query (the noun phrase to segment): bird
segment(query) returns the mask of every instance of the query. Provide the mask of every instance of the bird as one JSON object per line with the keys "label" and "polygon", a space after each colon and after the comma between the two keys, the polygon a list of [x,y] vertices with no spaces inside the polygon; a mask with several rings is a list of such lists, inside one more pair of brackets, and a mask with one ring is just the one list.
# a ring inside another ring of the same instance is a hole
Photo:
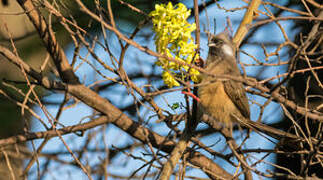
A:
{"label": "bird", "polygon": [[219,125],[230,128],[235,124],[239,124],[255,131],[264,133],[276,139],[286,138],[293,139],[299,139],[298,136],[291,134],[269,126],[259,122],[250,121],[250,110],[248,100],[245,89],[241,81],[240,82],[229,79],[217,78],[208,74],[211,74],[216,76],[227,75],[238,77],[242,77],[236,61],[236,47],[229,35],[227,31],[215,35],[211,35],[208,45],[209,49],[208,55],[204,69],[208,73],[201,73],[201,85],[198,89],[198,96],[199,100],[198,107],[198,118],[212,127],[219,127]]}
{"label": "bird", "polygon": [[[228,126],[237,121],[237,118],[245,118],[249,119],[250,115],[250,111],[245,89],[244,88],[243,83],[227,79],[217,79],[206,74],[202,74],[202,78],[201,85],[198,89],[198,95],[200,100],[199,105],[199,115],[200,117],[205,114],[210,116],[209,121],[216,121]],[[209,51],[205,66],[205,71],[214,75],[223,75],[242,76],[236,62],[236,49],[227,32],[223,32],[217,35],[211,35],[208,46],[209,46]],[[215,122],[210,122],[207,124],[214,123]]]}

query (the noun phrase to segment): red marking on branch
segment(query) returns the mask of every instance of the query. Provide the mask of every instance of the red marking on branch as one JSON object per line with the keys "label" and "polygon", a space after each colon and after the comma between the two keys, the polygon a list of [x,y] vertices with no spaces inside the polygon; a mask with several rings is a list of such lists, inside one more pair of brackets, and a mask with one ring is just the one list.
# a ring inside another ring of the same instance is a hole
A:
{"label": "red marking on branch", "polygon": [[189,96],[196,100],[198,102],[200,102],[200,98],[199,98],[191,92],[183,91],[182,90],[182,94],[188,95]]}

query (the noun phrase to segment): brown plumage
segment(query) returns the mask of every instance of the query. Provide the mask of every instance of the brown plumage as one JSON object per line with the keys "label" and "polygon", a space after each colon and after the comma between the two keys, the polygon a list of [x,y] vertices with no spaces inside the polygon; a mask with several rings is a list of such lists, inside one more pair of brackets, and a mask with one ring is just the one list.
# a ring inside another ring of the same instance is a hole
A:
{"label": "brown plumage", "polygon": [[[228,124],[232,122],[237,122],[235,116],[241,118],[243,117],[249,119],[250,113],[248,102],[245,91],[243,85],[239,82],[226,79],[221,79],[215,78],[211,76],[206,75],[202,75],[202,86],[200,87],[198,92],[200,100],[200,115],[205,114],[211,116],[214,121],[221,122],[225,124]],[[235,49],[229,37],[225,32],[220,34],[212,37],[209,43],[209,52],[206,63],[206,71],[215,75],[224,75],[241,76],[240,72],[236,62],[235,54]]]}
{"label": "brown plumage", "polygon": [[[200,100],[198,108],[198,118],[202,120],[206,123],[215,128],[221,123],[227,127],[231,127],[232,123],[238,123],[244,126],[259,132],[262,132],[276,139],[286,138],[299,140],[299,137],[271,127],[261,123],[250,121],[250,111],[248,101],[245,90],[242,83],[228,79],[222,79],[213,77],[203,73],[201,85],[198,90],[198,94]],[[236,60],[236,52],[235,47],[228,35],[224,32],[212,37],[209,43],[209,51],[206,63],[205,71],[215,75],[222,75],[241,76]]]}

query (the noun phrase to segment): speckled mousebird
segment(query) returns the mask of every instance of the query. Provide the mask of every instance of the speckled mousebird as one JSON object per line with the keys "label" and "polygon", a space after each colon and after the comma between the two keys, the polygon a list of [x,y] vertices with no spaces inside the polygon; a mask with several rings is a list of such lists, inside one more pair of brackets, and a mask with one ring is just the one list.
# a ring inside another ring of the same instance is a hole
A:
{"label": "speckled mousebird", "polygon": [[[242,83],[234,80],[217,78],[206,74],[202,74],[202,80],[201,85],[198,89],[199,102],[198,105],[198,119],[200,119],[212,126],[217,123],[221,123],[227,127],[231,127],[232,123],[238,123],[251,129],[258,131],[263,132],[272,137],[278,139],[285,137],[294,139],[298,139],[298,137],[280,130],[271,127],[261,123],[250,121],[250,111],[248,101],[245,90]],[[215,36],[212,34],[208,45],[209,49],[208,56],[206,62],[205,71],[211,74],[218,75],[228,75],[237,77],[242,76],[236,62],[236,48],[227,32],[223,32]]]}
{"label": "speckled mousebird", "polygon": [[[236,117],[245,118],[249,119],[250,113],[248,101],[245,90],[242,83],[235,81],[227,79],[215,79],[214,77],[207,75],[202,75],[202,86],[199,87],[198,92],[200,100],[199,107],[200,105],[200,117],[202,114],[206,114],[212,117],[209,121],[215,121],[220,122],[224,124],[230,124],[233,122],[237,122]],[[215,36],[213,34],[209,42],[209,51],[208,56],[206,61],[205,70],[209,73],[216,75],[222,75],[241,76],[236,60],[236,52],[235,47],[227,33],[223,32]]]}

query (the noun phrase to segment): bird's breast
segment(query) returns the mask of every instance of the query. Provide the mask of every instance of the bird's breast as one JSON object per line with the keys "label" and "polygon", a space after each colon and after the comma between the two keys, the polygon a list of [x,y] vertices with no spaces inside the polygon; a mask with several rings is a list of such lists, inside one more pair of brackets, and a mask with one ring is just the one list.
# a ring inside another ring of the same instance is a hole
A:
{"label": "bird's breast", "polygon": [[202,109],[203,113],[205,113],[209,115],[215,119],[216,121],[221,122],[226,124],[232,122],[231,118],[232,119],[230,114],[235,111],[236,111],[236,108],[226,93],[224,89],[223,84],[221,81],[217,81],[200,87],[199,90],[200,105]]}

